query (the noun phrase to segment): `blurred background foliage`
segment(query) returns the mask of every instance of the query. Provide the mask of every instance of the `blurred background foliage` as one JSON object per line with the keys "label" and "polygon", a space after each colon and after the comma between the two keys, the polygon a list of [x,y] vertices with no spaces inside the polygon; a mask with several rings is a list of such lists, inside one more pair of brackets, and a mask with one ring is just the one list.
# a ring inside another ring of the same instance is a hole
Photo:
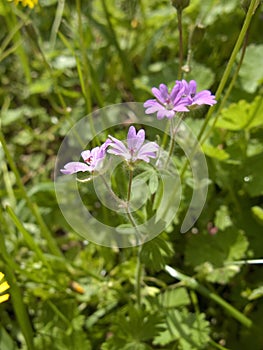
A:
{"label": "blurred background foliage", "polygon": [[[190,349],[263,349],[262,326],[263,308],[262,266],[254,264],[242,264],[241,259],[262,259],[263,132],[263,110],[262,95],[263,67],[262,6],[255,11],[245,42],[246,52],[243,59],[241,49],[230,78],[231,79],[242,58],[242,65],[232,90],[214,122],[209,125],[210,133],[203,145],[209,168],[210,183],[207,203],[195,227],[184,235],[179,233],[180,223],[192,192],[188,170],[185,174],[183,203],[173,225],[157,238],[143,246],[141,256],[144,272],[141,286],[143,302],[141,308],[136,307],[134,290],[136,262],[136,249],[110,249],[85,241],[70,228],[61,214],[56,201],[53,183],[53,170],[57,152],[63,138],[71,126],[82,117],[103,106],[128,101],[143,102],[151,96],[151,87],[162,83],[173,84],[178,75],[178,37],[176,12],[169,0],[66,0],[41,0],[33,9],[2,0],[0,4],[0,104],[1,108],[0,189],[1,196],[0,227],[0,270],[4,272],[10,285],[11,300],[0,305],[0,349],[101,349],[105,350]],[[246,13],[239,0],[222,1],[192,0],[183,13],[184,79],[196,79],[199,89],[216,91],[241,29]],[[202,126],[205,111],[201,110],[186,121],[197,135]],[[164,270],[167,263],[183,273],[176,280]],[[187,276],[194,277],[195,284],[188,280]]]}

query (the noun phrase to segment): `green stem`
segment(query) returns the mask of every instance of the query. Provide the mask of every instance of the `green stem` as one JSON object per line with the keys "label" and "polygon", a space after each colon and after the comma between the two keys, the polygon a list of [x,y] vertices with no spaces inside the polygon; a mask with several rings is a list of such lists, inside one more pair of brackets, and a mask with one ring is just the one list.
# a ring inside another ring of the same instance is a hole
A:
{"label": "green stem", "polygon": [[53,50],[55,46],[57,34],[62,20],[65,3],[65,0],[59,0],[57,6],[57,8],[55,18],[52,26],[50,38],[50,50]]}
{"label": "green stem", "polygon": [[142,266],[140,258],[142,247],[142,245],[138,247],[137,260],[135,275],[135,292],[136,296],[137,304],[140,309],[141,306],[141,289],[142,271]]}
{"label": "green stem", "polygon": [[130,202],[131,192],[132,185],[133,175],[133,169],[130,168],[129,171],[129,180],[128,187],[127,196],[127,200],[128,204]]}
{"label": "green stem", "polygon": [[[215,94],[215,100],[219,100],[231,72],[232,68],[235,63],[236,57],[241,47],[247,32],[254,13],[258,5],[258,0],[252,0],[247,13],[241,30],[227,65],[219,85]],[[213,105],[209,110],[206,117],[201,129],[200,130],[197,139],[200,141],[209,123],[216,105]],[[182,178],[187,168],[189,161],[189,159],[187,159],[181,171],[181,178]],[[193,148],[192,154],[190,155],[190,160],[195,152],[196,144],[197,146],[198,140]]]}
{"label": "green stem", "polygon": [[217,343],[211,339],[210,338],[209,343],[215,348],[221,350],[231,350]]}
{"label": "green stem", "polygon": [[183,274],[179,272],[173,268],[167,265],[166,264],[165,269],[170,275],[171,276],[179,280],[184,282],[186,287],[190,288],[195,290],[206,297],[214,301],[225,309],[228,313],[242,324],[247,327],[249,328],[253,325],[252,321],[231,305],[218,295],[212,292],[208,289],[202,285],[193,278]]}
{"label": "green stem", "polygon": [[233,76],[226,92],[220,104],[219,108],[218,108],[214,117],[214,120],[212,125],[206,134],[201,141],[201,144],[205,144],[204,143],[209,136],[213,130],[215,126],[220,115],[220,113],[224,107],[229,96],[233,88],[237,78],[244,59],[248,41],[248,32],[247,30],[246,34],[242,49],[240,60],[239,59],[238,65]]}
{"label": "green stem", "polygon": [[178,131],[178,130],[183,119],[183,114],[179,119],[175,127],[174,124],[174,119],[173,117],[170,121],[170,142],[168,154],[168,157],[165,164],[165,168],[167,168],[168,165],[171,157],[173,153],[175,144],[175,136]]}
{"label": "green stem", "polygon": [[177,9],[178,28],[179,40],[179,61],[178,76],[178,80],[180,80],[182,79],[182,75],[183,57],[183,39],[182,22],[182,11],[181,9]]}
{"label": "green stem", "polygon": [[[233,66],[235,63],[236,57],[241,47],[249,27],[251,21],[255,10],[257,6],[258,0],[252,0],[251,2],[247,13],[241,30],[227,65],[219,85],[216,92],[215,97],[216,100],[219,100],[220,97],[226,84],[230,74]],[[210,120],[215,107],[213,106],[208,112],[206,119],[202,128],[198,136],[198,140],[200,140],[205,130],[207,125]]]}
{"label": "green stem", "polygon": [[[141,286],[142,266],[140,258],[140,257],[142,246],[141,244],[138,248],[137,259],[136,269],[135,274],[135,292],[136,296],[137,304],[140,309],[141,305]],[[135,221],[130,211],[130,202],[132,185],[133,175],[133,170],[130,166],[129,173],[129,181],[127,195],[127,203],[126,212],[129,219],[136,232],[136,245],[139,245],[139,237],[141,237],[141,234],[138,229]]]}

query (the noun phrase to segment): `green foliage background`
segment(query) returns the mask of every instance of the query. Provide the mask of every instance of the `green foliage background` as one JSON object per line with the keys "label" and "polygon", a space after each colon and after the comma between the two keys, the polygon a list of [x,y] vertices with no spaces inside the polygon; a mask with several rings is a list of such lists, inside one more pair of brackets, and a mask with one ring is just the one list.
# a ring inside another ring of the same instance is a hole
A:
{"label": "green foliage background", "polygon": [[[134,289],[137,261],[137,249],[110,249],[85,241],[68,226],[57,205],[53,183],[53,168],[60,142],[74,123],[94,110],[111,104],[129,101],[143,102],[151,96],[151,87],[162,83],[173,84],[178,75],[178,37],[176,12],[169,1],[150,0],[75,0],[43,0],[32,10],[5,0],[0,1],[0,104],[1,108],[0,189],[1,198],[0,217],[0,270],[4,272],[10,285],[10,301],[0,305],[0,350],[23,349],[101,349],[105,350],[192,349],[262,349],[263,300],[262,267],[258,264],[248,264],[244,260],[262,259],[263,189],[263,102],[262,95],[263,69],[262,6],[258,3],[245,42],[247,50],[243,59],[241,49],[233,65],[229,80],[205,131],[209,131],[203,146],[209,168],[210,185],[206,205],[194,228],[183,235],[178,231],[191,194],[190,172],[186,171],[184,177],[184,199],[174,223],[167,231],[143,246],[140,256],[143,271],[141,285],[142,305],[138,308]],[[246,14],[239,0],[223,1],[193,0],[183,12],[184,76],[185,80],[196,79],[199,89],[210,89],[216,91],[240,32]],[[201,109],[185,121],[197,135],[204,124],[206,110]],[[226,92],[241,59],[242,64],[231,93]],[[167,264],[177,271],[176,279],[168,268]]]}

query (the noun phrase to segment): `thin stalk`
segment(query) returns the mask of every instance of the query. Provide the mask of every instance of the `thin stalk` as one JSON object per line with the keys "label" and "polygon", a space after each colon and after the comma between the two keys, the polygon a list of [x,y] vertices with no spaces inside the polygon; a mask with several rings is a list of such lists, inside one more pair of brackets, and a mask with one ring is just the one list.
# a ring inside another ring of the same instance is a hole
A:
{"label": "thin stalk", "polygon": [[15,163],[8,149],[3,133],[0,130],[0,143],[1,143],[8,163],[15,176],[16,180],[16,184],[20,191],[22,196],[26,202],[28,206],[40,227],[42,233],[47,242],[47,244],[51,252],[55,255],[61,257],[63,256],[61,252],[58,247],[56,242],[44,221],[37,205],[30,200],[27,193],[20,176],[19,172]]}
{"label": "thin stalk", "polygon": [[169,275],[179,280],[184,282],[186,287],[190,288],[197,291],[198,292],[204,296],[214,301],[225,309],[226,313],[227,312],[234,318],[238,321],[245,326],[249,328],[253,325],[252,321],[226,301],[218,295],[212,292],[208,289],[202,285],[193,278],[179,272],[173,268],[167,265],[166,264],[165,269]]}
{"label": "thin stalk", "polygon": [[[248,30],[251,21],[255,10],[258,4],[258,0],[252,0],[251,2],[247,13],[241,30],[227,65],[215,95],[216,100],[219,100],[220,97],[226,84],[232,69],[235,63],[236,57],[241,47]],[[211,118],[214,109],[214,105],[208,112],[205,122],[202,129],[201,130],[199,135],[198,138],[200,140],[208,123]]]}
{"label": "thin stalk", "polygon": [[241,55],[239,60],[238,65],[233,76],[226,92],[220,104],[219,108],[218,108],[214,117],[214,120],[212,125],[201,141],[201,144],[205,144],[204,143],[209,136],[213,130],[217,122],[220,115],[220,113],[224,107],[229,96],[233,88],[237,78],[244,59],[247,46],[248,42],[248,32],[247,30],[246,34],[242,49]]}
{"label": "thin stalk", "polygon": [[[135,292],[136,296],[137,304],[140,309],[141,306],[141,288],[142,270],[142,266],[141,262],[140,257],[142,246],[141,244],[138,248],[137,256],[137,260],[135,274]],[[138,229],[135,221],[131,213],[130,208],[130,202],[132,185],[133,175],[133,170],[130,166],[129,173],[129,181],[127,195],[127,201],[126,212],[129,219],[136,232],[136,245],[140,245],[139,244],[138,238],[142,236]]]}
{"label": "thin stalk", "polygon": [[210,338],[209,342],[215,349],[224,350],[230,350],[230,349],[223,346],[217,343],[211,339]]}
{"label": "thin stalk", "polygon": [[55,46],[57,36],[60,25],[62,20],[65,3],[65,0],[58,0],[58,1],[55,18],[51,29],[50,42],[50,49],[53,50]]}
{"label": "thin stalk", "polygon": [[179,61],[178,76],[178,80],[180,80],[182,79],[182,75],[183,57],[183,38],[182,21],[182,11],[181,9],[177,9],[178,28],[179,40]]}
{"label": "thin stalk", "polygon": [[133,171],[130,167],[129,174],[129,181],[128,185],[127,198],[127,203],[131,202],[130,201],[131,193],[132,184],[133,176]]}
{"label": "thin stalk", "polygon": [[[258,5],[258,0],[252,0],[248,10],[241,30],[227,65],[219,85],[215,94],[215,100],[219,100],[220,97],[226,84],[234,64],[235,64],[236,57],[241,47],[247,32],[254,13]],[[202,126],[196,139],[200,141],[209,123],[213,113],[216,105],[209,108],[209,110]],[[181,178],[182,178],[187,168],[189,161],[189,159],[187,159],[182,169],[180,174]],[[192,153],[190,156],[190,160],[194,154],[196,146],[198,142],[197,140],[195,147],[194,145]]]}
{"label": "thin stalk", "polygon": [[166,161],[165,167],[166,169],[168,165],[171,157],[173,153],[175,145],[175,136],[178,131],[178,130],[183,119],[183,114],[179,119],[175,127],[174,124],[174,119],[173,117],[170,121],[170,142],[168,154],[168,157]]}
{"label": "thin stalk", "polygon": [[[130,210],[130,201],[132,184],[133,176],[133,171],[134,170],[130,169],[129,176],[129,182],[127,194],[127,200],[126,202],[117,197],[108,184],[106,180],[102,174],[101,176],[103,181],[107,189],[114,199],[118,202],[125,208],[127,216],[136,233],[136,245],[139,245],[139,241],[138,238],[142,236],[137,227],[136,221],[135,220]],[[135,275],[135,291],[138,308],[139,307],[141,306],[141,285],[142,267],[140,259],[141,249],[142,245],[140,245],[138,249],[137,260]]]}
{"label": "thin stalk", "polygon": [[136,296],[137,304],[140,309],[141,305],[141,289],[142,273],[143,269],[140,258],[142,247],[142,245],[138,247],[137,257],[137,261],[135,275],[135,292]]}
{"label": "thin stalk", "polygon": [[[126,202],[119,198],[114,192],[108,184],[104,176],[103,175],[102,173],[101,175],[100,175],[102,179],[105,186],[115,201],[121,205],[119,206],[126,207]],[[82,181],[80,180],[76,179],[79,181]]]}

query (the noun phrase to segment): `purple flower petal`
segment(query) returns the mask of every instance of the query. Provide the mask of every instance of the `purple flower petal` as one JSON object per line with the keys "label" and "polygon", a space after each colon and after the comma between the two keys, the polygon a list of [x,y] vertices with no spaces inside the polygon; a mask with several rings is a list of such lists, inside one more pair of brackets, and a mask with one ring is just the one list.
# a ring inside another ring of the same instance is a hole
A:
{"label": "purple flower petal", "polygon": [[202,105],[204,104],[209,105],[213,105],[217,103],[216,99],[215,101],[215,96],[211,94],[211,92],[207,90],[203,90],[195,95],[193,99],[193,103],[191,104]]}
{"label": "purple flower petal", "polygon": [[142,145],[144,143],[145,137],[145,131],[142,129],[138,131],[137,136],[136,134],[136,130],[134,126],[131,126],[129,129],[127,137],[127,144],[130,151],[132,151],[132,153],[136,152]]}
{"label": "purple flower petal", "polygon": [[167,86],[164,84],[160,84],[158,89],[154,87],[153,89],[152,87],[152,92],[153,94],[156,98],[158,100],[162,103],[166,103],[167,98],[169,97],[168,90]]}
{"label": "purple flower petal", "polygon": [[189,88],[188,94],[191,95],[195,95],[196,93],[197,85],[196,81],[192,80],[189,82],[188,90]]}
{"label": "purple flower petal", "polygon": [[90,171],[90,167],[87,165],[83,163],[79,162],[69,162],[71,163],[67,163],[64,167],[64,169],[60,169],[61,172],[66,175],[76,173],[80,171],[84,172],[86,171]]}
{"label": "purple flower petal", "polygon": [[145,133],[144,129],[140,129],[136,134],[136,130],[134,126],[130,126],[127,136],[127,146],[121,141],[109,135],[109,137],[112,141],[109,146],[110,147],[107,152],[115,155],[122,156],[126,160],[130,162],[134,162],[137,160],[143,160],[149,163],[149,158],[155,158],[158,150],[159,146],[154,142],[143,145],[145,138]]}
{"label": "purple flower petal", "polygon": [[90,171],[88,172],[98,171],[101,169],[103,161],[105,157],[106,153],[106,149],[111,141],[111,140],[107,139],[106,142],[99,147],[97,147],[91,150],[84,150],[81,154],[82,157],[85,163],[77,162],[73,162],[67,163],[61,171],[64,174],[71,174],[75,173],[79,171]]}

